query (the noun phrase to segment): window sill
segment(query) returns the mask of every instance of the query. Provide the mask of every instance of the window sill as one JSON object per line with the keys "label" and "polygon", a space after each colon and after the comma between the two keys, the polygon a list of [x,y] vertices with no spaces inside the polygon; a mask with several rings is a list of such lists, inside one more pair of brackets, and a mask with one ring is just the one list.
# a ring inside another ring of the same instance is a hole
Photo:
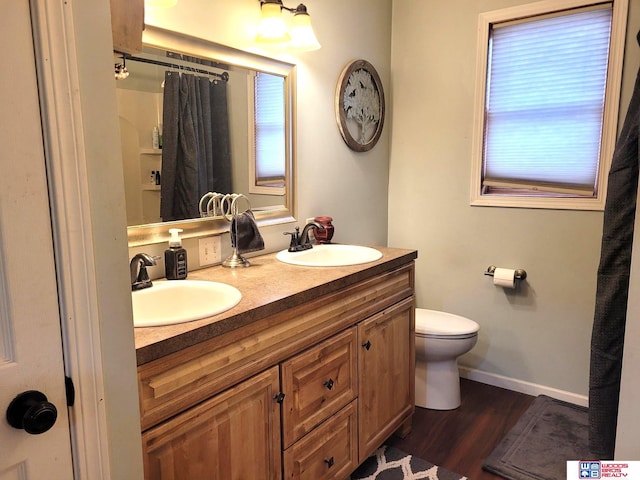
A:
{"label": "window sill", "polygon": [[569,198],[547,197],[515,196],[487,195],[482,195],[472,196],[470,203],[471,206],[483,206],[494,207],[517,208],[549,209],[560,210],[574,210],[597,211],[603,211],[605,203],[605,195],[601,193],[600,198],[579,198],[573,197]]}

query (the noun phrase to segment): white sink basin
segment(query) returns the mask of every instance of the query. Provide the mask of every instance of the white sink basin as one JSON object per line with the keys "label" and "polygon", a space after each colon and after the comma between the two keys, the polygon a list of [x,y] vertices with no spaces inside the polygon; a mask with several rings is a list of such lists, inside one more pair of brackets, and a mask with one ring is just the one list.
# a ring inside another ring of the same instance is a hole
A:
{"label": "white sink basin", "polygon": [[290,252],[286,250],[281,251],[275,256],[279,261],[293,265],[321,267],[346,266],[372,262],[382,258],[382,253],[376,249],[368,247],[355,245],[331,244],[323,244],[321,245],[314,245],[312,249],[306,250],[299,252]]}
{"label": "white sink basin", "polygon": [[177,280],[173,281],[155,280],[152,287],[132,292],[134,327],[144,327],[169,325],[187,322],[212,316],[228,310],[238,304],[242,297],[241,293],[237,288],[224,283],[194,280]]}

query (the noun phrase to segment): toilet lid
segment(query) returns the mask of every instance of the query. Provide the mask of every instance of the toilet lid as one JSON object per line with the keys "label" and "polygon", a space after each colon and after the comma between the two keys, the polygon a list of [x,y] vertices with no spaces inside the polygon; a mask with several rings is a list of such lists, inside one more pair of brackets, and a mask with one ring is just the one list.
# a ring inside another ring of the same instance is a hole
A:
{"label": "toilet lid", "polygon": [[439,311],[417,308],[416,311],[415,321],[416,333],[420,334],[443,335],[466,335],[478,332],[479,324],[467,318],[453,314]]}

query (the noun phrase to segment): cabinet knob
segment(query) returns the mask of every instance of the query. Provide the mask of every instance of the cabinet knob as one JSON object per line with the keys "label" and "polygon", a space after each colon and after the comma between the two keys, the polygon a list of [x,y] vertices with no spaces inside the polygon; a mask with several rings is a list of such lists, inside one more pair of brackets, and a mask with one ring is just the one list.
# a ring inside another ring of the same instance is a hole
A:
{"label": "cabinet knob", "polygon": [[334,458],[333,456],[329,458],[324,460],[324,461],[328,466],[330,469],[334,464]]}
{"label": "cabinet knob", "polygon": [[323,385],[329,390],[333,389],[334,383],[333,379],[330,378],[329,380],[324,382]]}
{"label": "cabinet knob", "polygon": [[282,392],[277,393],[279,394],[274,395],[274,399],[277,403],[282,404],[285,397],[285,394]]}
{"label": "cabinet knob", "polygon": [[372,345],[370,341],[368,339],[366,342],[362,344],[362,348],[363,347],[367,350],[369,350],[370,349]]}

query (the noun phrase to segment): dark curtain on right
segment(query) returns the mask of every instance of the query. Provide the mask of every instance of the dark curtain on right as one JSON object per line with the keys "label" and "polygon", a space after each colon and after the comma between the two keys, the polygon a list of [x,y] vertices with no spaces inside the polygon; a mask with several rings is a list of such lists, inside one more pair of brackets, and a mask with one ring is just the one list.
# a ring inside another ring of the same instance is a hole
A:
{"label": "dark curtain on right", "polygon": [[160,214],[163,221],[171,221],[195,218],[199,218],[199,199],[210,191],[225,194],[232,192],[232,184],[231,155],[227,98],[227,81],[212,81],[206,77],[168,71],[165,75],[163,102],[163,140],[161,198]]}
{"label": "dark curtain on right", "polygon": [[[622,130],[615,149],[608,179],[608,190],[605,208],[600,264],[598,269],[596,301],[591,343],[590,377],[589,382],[589,440],[590,454],[596,459],[613,460],[615,444],[628,293],[638,181],[638,166],[640,115],[640,70]],[[640,44],[640,31],[637,37]]]}

